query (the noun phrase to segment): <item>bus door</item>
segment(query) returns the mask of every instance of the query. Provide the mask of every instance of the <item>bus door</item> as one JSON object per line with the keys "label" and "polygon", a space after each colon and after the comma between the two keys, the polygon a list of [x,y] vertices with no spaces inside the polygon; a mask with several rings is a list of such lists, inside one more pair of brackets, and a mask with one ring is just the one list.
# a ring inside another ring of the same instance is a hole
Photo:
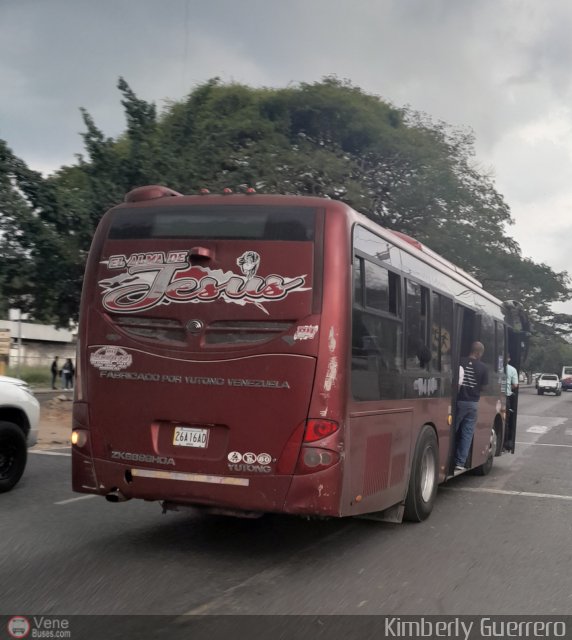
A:
{"label": "bus door", "polygon": [[[517,421],[519,392],[517,389],[510,398],[507,398],[506,410],[505,427],[503,443],[503,449],[508,452],[515,453],[515,448]],[[511,357],[510,364],[520,373],[526,351],[521,332],[515,330],[511,327],[507,327],[507,353]]]}
{"label": "bus door", "polygon": [[449,468],[449,475],[453,475],[455,463],[454,457],[457,443],[456,434],[456,428],[457,412],[456,405],[460,379],[459,378],[459,370],[461,354],[465,352],[464,338],[465,334],[463,330],[465,313],[470,311],[458,305],[454,306],[454,338],[452,348],[452,358],[453,376],[451,394],[451,407],[452,419],[450,439]]}
{"label": "bus door", "polygon": [[[454,464],[454,456],[457,440],[457,435],[455,427],[457,418],[457,411],[456,406],[459,384],[459,368],[461,360],[469,355],[472,343],[480,338],[480,317],[472,310],[457,304],[456,308],[455,325],[457,339],[455,343],[454,354],[453,407],[452,440],[451,455],[451,474]],[[485,460],[480,460],[479,452],[487,450],[490,439],[490,428],[494,421],[494,408],[492,401],[486,396],[486,389],[479,402],[478,417],[473,437],[473,442],[467,460],[467,468],[476,466]],[[492,382],[492,372],[489,372],[489,387]],[[494,345],[485,345],[485,348],[494,349]]]}
{"label": "bus door", "polygon": [[[530,322],[521,304],[514,301],[506,301],[503,305],[504,312],[508,323],[507,328],[507,352],[511,358],[511,364],[517,371],[520,375],[528,354],[530,330]],[[503,443],[503,448],[510,453],[514,453],[516,437],[518,406],[518,390],[511,399],[510,406],[507,406],[507,416],[505,428],[505,435]],[[509,409],[512,410],[509,417]]]}

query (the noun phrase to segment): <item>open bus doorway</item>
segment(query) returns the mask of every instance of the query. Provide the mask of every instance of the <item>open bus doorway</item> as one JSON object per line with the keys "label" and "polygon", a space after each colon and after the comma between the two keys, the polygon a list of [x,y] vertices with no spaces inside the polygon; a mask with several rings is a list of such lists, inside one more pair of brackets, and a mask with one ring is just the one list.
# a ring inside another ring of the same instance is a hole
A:
{"label": "open bus doorway", "polygon": [[[515,450],[516,433],[519,393],[519,386],[510,397],[507,396],[506,402],[505,425],[502,451],[509,453],[514,454]],[[522,339],[521,333],[514,330],[508,326],[507,331],[507,351],[503,375],[503,384],[505,384],[506,378],[506,364],[509,363],[516,369],[518,375],[520,375],[522,363],[526,354],[525,351],[525,344]]]}
{"label": "open bus doorway", "polygon": [[[530,327],[529,321],[520,303],[513,301],[503,303],[503,308],[508,321],[507,328],[507,356],[510,356],[510,364],[517,370],[517,374],[520,375],[528,354]],[[507,402],[503,446],[503,452],[515,453],[516,432],[518,408],[519,390],[517,389],[512,398],[510,403]]]}
{"label": "open bus doorway", "polygon": [[[449,473],[451,476],[455,474],[455,454],[458,438],[456,427],[457,417],[457,401],[460,383],[460,366],[462,358],[467,357],[471,351],[471,346],[478,338],[478,318],[476,313],[472,310],[457,304],[455,314],[455,328],[458,338],[455,342],[455,346],[453,356],[453,378],[452,401],[452,415],[451,434],[450,463]],[[471,463],[473,451],[473,446],[471,446],[466,463],[467,467],[472,467]],[[476,435],[478,425],[475,428]]]}

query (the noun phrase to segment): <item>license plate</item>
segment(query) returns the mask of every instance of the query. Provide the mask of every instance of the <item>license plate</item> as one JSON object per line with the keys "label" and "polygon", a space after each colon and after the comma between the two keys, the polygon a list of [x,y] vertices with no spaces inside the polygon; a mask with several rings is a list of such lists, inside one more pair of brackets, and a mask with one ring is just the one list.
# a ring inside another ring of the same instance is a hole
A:
{"label": "license plate", "polygon": [[208,429],[185,427],[175,427],[173,439],[173,445],[198,448],[206,448],[208,444],[208,437],[209,433]]}

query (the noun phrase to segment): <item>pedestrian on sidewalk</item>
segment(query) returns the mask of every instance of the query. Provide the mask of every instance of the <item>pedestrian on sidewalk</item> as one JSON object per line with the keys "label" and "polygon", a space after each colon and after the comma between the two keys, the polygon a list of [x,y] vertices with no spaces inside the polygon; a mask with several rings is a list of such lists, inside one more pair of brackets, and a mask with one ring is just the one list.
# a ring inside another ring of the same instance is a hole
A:
{"label": "pedestrian on sidewalk", "polygon": [[56,389],[56,381],[58,373],[58,356],[55,356],[55,357],[51,365],[51,369],[52,383],[51,382],[52,389]]}
{"label": "pedestrian on sidewalk", "polygon": [[70,358],[67,358],[62,369],[63,383],[64,389],[73,389],[73,377],[75,372],[73,364]]}

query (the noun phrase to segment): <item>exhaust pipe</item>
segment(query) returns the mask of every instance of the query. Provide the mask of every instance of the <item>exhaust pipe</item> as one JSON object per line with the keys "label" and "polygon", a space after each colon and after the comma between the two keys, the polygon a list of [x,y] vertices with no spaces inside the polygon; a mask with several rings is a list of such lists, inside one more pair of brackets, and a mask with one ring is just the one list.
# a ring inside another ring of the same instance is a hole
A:
{"label": "exhaust pipe", "polygon": [[115,503],[124,502],[131,499],[122,494],[118,489],[113,490],[105,496],[105,499],[110,502]]}

